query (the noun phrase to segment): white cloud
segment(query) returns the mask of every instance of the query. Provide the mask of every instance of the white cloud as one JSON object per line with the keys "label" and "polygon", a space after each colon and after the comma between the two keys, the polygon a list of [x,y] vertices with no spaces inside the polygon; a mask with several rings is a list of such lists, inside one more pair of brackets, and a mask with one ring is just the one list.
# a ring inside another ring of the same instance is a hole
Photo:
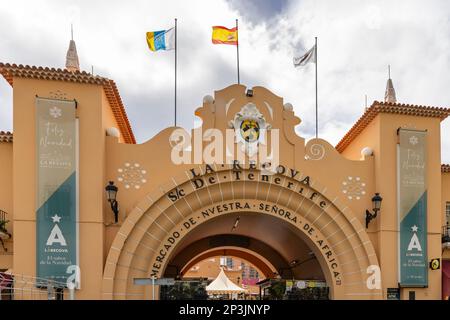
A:
{"label": "white cloud", "polygon": [[[260,7],[252,3],[241,5],[235,1],[140,1],[126,2],[120,1],[92,1],[88,2],[68,1],[12,1],[0,11],[0,61],[63,67],[70,34],[70,23],[74,22],[75,38],[82,68],[89,72],[93,64],[96,73],[114,79],[117,83],[138,140],[143,142],[173,122],[173,52],[149,52],[145,40],[145,31],[165,29],[172,27],[174,17],[178,17],[179,65],[179,118],[183,127],[190,128],[194,125],[194,111],[201,103],[203,96],[236,82],[235,46],[215,46],[210,43],[211,25],[233,26],[237,17],[240,22],[240,50],[241,82],[248,86],[263,85],[293,104],[295,112],[303,121],[297,130],[307,139],[314,137],[314,65],[301,69],[292,67],[292,54],[300,54],[313,45],[314,35],[318,37],[319,103],[320,135],[335,144],[364,111],[364,94],[368,95],[369,104],[374,100],[382,100],[387,76],[387,64],[391,65],[394,84],[399,102],[427,105],[448,106],[450,99],[450,40],[449,3],[445,1],[315,1],[309,0],[284,2],[279,6],[269,2]],[[4,80],[0,85],[0,129],[11,129],[10,90]],[[446,121],[442,128],[442,162],[450,162],[450,125]]]}

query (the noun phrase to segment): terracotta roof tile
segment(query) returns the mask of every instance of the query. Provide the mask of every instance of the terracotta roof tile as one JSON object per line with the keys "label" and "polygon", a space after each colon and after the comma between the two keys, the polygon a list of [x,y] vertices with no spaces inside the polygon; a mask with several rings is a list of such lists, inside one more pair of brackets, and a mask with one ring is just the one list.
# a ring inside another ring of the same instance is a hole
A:
{"label": "terracotta roof tile", "polygon": [[59,69],[45,67],[27,66],[4,63],[0,63],[0,73],[12,87],[14,77],[71,82],[89,84],[102,85],[119,127],[121,133],[125,142],[132,144],[136,143],[136,141],[117,87],[114,81],[100,76],[94,76],[84,71],[82,72],[79,71],[71,72],[65,69]]}
{"label": "terracotta roof tile", "polygon": [[348,145],[360,134],[379,113],[386,113],[408,115],[427,117],[434,117],[438,118],[442,121],[450,115],[450,109],[444,108],[426,106],[383,102],[374,101],[373,103],[340,141],[336,146],[336,148],[339,152],[343,152]]}
{"label": "terracotta roof tile", "polygon": [[13,134],[11,132],[7,131],[8,132],[2,131],[0,131],[0,143],[4,142],[8,143],[13,142]]}
{"label": "terracotta roof tile", "polygon": [[450,173],[450,164],[442,164],[441,167],[441,172],[446,173]]}

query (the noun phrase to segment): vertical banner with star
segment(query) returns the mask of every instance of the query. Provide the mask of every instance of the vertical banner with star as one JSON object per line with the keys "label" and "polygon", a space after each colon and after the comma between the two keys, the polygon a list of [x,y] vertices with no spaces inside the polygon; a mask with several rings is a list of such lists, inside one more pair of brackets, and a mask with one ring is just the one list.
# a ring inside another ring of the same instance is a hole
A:
{"label": "vertical banner with star", "polygon": [[47,280],[53,280],[55,286],[65,287],[69,276],[68,267],[73,266],[78,266],[78,228],[77,223],[78,219],[77,188],[77,129],[75,112],[76,106],[75,101],[59,100],[54,99],[36,98],[36,160],[37,164],[36,231],[36,240],[37,286],[43,287],[47,286]]}
{"label": "vertical banner with star", "polygon": [[398,173],[398,212],[399,234],[399,285],[406,287],[426,287],[428,283],[427,246],[427,206],[426,153],[426,142],[427,132],[423,131],[403,129],[398,129],[399,140],[397,157],[398,163],[397,167]]}

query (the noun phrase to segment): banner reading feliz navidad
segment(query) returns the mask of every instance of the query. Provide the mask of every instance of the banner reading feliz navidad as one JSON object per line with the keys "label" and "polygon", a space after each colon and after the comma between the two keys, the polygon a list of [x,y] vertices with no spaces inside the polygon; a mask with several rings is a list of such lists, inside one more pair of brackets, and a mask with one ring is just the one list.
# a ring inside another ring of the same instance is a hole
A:
{"label": "banner reading feliz navidad", "polygon": [[398,210],[399,232],[399,283],[401,286],[414,287],[424,287],[428,285],[427,243],[427,211],[426,150],[426,144],[427,132],[415,130],[399,129],[398,162]]}
{"label": "banner reading feliz navidad", "polygon": [[36,221],[37,249],[36,254],[38,286],[46,286],[46,279],[55,281],[55,286],[66,285],[67,278],[71,275],[67,272],[70,266],[78,265],[77,194],[76,172],[77,162],[77,136],[75,112],[76,106],[75,101],[36,98],[36,118],[37,204]]}

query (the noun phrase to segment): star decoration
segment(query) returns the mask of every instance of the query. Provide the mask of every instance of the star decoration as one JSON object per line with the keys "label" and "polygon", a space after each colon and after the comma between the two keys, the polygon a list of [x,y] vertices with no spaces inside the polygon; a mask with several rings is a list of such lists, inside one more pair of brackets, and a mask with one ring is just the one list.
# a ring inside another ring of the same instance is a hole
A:
{"label": "star decoration", "polygon": [[142,185],[146,183],[147,181],[146,175],[147,171],[141,167],[140,163],[132,163],[126,162],[123,168],[118,168],[118,176],[117,180],[122,183],[123,183],[126,189],[134,188],[135,189],[140,189]]}
{"label": "star decoration", "polygon": [[348,176],[346,180],[342,182],[343,187],[342,191],[350,201],[354,199],[359,200],[366,194],[365,188],[366,184],[362,182],[361,177],[355,176],[357,177]]}
{"label": "star decoration", "polygon": [[411,227],[411,228],[413,232],[417,232],[418,231],[418,227],[415,225]]}
{"label": "star decoration", "polygon": [[52,217],[51,217],[53,221],[53,223],[57,223],[57,222],[59,223],[61,219],[61,217],[60,217],[56,214]]}

